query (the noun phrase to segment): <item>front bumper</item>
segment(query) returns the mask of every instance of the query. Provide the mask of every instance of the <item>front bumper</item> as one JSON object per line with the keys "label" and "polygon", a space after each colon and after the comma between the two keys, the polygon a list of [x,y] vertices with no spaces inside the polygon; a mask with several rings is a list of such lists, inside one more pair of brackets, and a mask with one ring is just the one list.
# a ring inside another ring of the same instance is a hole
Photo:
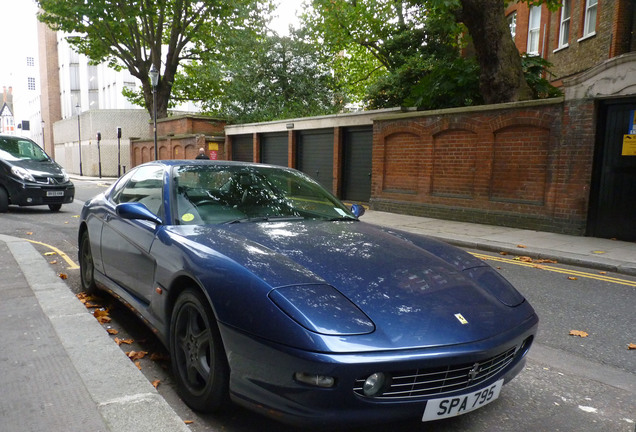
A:
{"label": "front bumper", "polygon": [[[490,339],[468,344],[429,349],[372,352],[353,354],[332,354],[301,351],[255,338],[222,325],[220,327],[231,368],[230,391],[233,401],[280,421],[298,426],[333,426],[421,419],[428,400],[439,396],[405,398],[398,400],[386,400],[362,397],[354,393],[355,379],[382,371],[398,371],[479,362],[515,347],[517,351],[513,359],[506,367],[480,384],[482,388],[502,379],[507,383],[523,369],[526,355],[536,334],[539,319],[534,315],[520,326]],[[330,388],[319,388],[297,382],[294,378],[296,371],[335,377],[336,385]],[[442,395],[448,397],[463,394],[473,389],[464,389]]]}
{"label": "front bumper", "polygon": [[52,185],[20,181],[16,179],[9,179],[8,184],[9,202],[14,205],[25,206],[65,204],[72,203],[74,199],[75,191],[73,183],[69,181],[65,183]]}

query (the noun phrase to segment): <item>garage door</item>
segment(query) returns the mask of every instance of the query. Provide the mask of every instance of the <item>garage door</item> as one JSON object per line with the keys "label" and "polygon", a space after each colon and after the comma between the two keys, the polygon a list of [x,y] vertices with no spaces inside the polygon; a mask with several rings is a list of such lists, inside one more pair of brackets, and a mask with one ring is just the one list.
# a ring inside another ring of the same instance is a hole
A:
{"label": "garage door", "polygon": [[366,127],[346,128],[343,134],[343,173],[342,198],[346,200],[360,202],[369,202],[371,191],[372,155],[373,131],[371,126]]}
{"label": "garage door", "polygon": [[246,135],[237,135],[232,137],[232,160],[238,161],[253,162],[253,137],[251,133]]}
{"label": "garage door", "polygon": [[288,167],[288,132],[284,133],[266,134],[261,135],[261,162],[263,163],[283,166]]}
{"label": "garage door", "polygon": [[333,128],[326,131],[322,130],[318,131],[298,131],[298,138],[297,157],[298,159],[298,169],[309,175],[329,191],[333,191],[333,150],[334,142]]}

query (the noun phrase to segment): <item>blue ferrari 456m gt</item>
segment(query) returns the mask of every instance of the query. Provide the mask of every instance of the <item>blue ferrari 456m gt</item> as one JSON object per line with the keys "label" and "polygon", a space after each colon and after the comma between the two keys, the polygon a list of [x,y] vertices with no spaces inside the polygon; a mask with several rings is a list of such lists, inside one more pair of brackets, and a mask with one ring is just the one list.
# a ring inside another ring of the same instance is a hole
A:
{"label": "blue ferrari 456m gt", "polygon": [[82,285],[87,292],[97,288],[108,291],[132,308],[151,327],[170,352],[172,369],[182,399],[195,410],[216,411],[230,400],[289,424],[320,426],[414,419],[429,421],[464,414],[498,399],[502,386],[520,372],[537,331],[538,318],[528,301],[492,267],[464,251],[432,239],[360,222],[364,208],[354,204],[350,209],[308,176],[290,168],[228,161],[156,161],[136,167],[102,193],[84,204],[78,235]]}

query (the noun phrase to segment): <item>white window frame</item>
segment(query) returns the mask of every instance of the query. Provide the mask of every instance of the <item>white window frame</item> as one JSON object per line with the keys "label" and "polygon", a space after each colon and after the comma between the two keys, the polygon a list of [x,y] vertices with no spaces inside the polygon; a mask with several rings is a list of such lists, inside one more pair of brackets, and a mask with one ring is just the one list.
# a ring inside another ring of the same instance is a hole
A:
{"label": "white window frame", "polygon": [[530,9],[528,24],[528,31],[527,52],[528,54],[537,55],[539,54],[539,38],[540,34],[541,12],[541,6],[532,6]]}
{"label": "white window frame", "polygon": [[583,38],[592,36],[596,34],[597,12],[598,0],[586,0],[585,8],[585,12],[584,31]]}
{"label": "white window frame", "polygon": [[558,48],[566,48],[569,44],[570,29],[571,15],[571,0],[563,0],[563,4],[561,10],[561,16]]}

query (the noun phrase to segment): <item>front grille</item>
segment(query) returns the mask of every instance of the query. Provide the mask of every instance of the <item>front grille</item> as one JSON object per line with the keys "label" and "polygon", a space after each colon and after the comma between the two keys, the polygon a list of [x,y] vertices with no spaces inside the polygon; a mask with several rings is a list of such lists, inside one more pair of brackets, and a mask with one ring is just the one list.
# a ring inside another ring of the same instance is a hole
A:
{"label": "front grille", "polygon": [[[420,369],[390,373],[390,379],[388,387],[379,395],[373,397],[373,399],[429,398],[433,396],[437,396],[475,387],[495,376],[513,361],[516,351],[514,347],[496,356],[476,362],[437,368]],[[363,387],[366,377],[355,380],[354,391],[357,395],[364,397]]]}
{"label": "front grille", "polygon": [[34,176],[35,181],[40,184],[47,184],[54,185],[63,184],[64,180],[63,176],[36,176],[38,175]]}

